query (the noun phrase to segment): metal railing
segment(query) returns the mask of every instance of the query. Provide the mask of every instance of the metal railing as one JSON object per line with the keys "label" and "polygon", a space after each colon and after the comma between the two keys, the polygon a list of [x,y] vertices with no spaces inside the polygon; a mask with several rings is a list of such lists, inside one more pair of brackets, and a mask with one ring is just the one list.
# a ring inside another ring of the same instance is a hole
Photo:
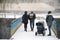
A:
{"label": "metal railing", "polygon": [[11,25],[11,30],[15,29],[13,28],[15,27],[20,23],[22,22],[22,18],[17,18],[19,19],[16,19],[12,21],[10,27]]}

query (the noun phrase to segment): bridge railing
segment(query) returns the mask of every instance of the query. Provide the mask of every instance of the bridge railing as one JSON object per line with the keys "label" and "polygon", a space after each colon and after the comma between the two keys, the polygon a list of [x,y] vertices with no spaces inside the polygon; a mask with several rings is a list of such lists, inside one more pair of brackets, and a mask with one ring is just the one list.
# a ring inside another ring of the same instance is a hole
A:
{"label": "bridge railing", "polygon": [[21,25],[22,19],[23,18],[20,18],[16,19],[12,21],[10,26],[11,28],[11,34],[12,36]]}
{"label": "bridge railing", "polygon": [[60,40],[60,18],[55,18],[55,19],[52,24],[52,29],[57,38],[59,38]]}

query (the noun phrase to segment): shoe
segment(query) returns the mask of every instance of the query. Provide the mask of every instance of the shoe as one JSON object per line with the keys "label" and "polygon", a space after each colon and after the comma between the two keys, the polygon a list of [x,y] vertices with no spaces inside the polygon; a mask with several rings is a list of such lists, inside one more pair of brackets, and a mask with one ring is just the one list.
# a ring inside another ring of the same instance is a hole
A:
{"label": "shoe", "polygon": [[30,30],[33,31],[33,29]]}
{"label": "shoe", "polygon": [[48,36],[51,36],[51,34],[48,34]]}
{"label": "shoe", "polygon": [[27,33],[27,30],[26,31]]}
{"label": "shoe", "polygon": [[23,30],[26,31],[27,33],[27,30]]}

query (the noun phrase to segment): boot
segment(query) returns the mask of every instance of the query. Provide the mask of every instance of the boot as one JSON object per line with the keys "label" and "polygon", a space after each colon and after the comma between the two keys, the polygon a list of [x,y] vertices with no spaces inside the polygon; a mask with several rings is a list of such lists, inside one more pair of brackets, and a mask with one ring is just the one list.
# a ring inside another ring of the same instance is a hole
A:
{"label": "boot", "polygon": [[23,30],[27,32],[27,29]]}
{"label": "boot", "polygon": [[33,29],[30,30],[33,31]]}
{"label": "boot", "polygon": [[51,36],[51,34],[48,34],[48,36]]}

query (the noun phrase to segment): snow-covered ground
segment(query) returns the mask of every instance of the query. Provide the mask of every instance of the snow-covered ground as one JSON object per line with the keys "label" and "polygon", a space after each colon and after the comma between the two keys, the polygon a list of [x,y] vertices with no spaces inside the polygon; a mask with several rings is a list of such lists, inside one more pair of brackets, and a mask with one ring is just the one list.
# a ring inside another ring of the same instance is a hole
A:
{"label": "snow-covered ground", "polygon": [[[27,28],[27,32],[24,31],[24,25],[22,23],[22,25],[16,32],[13,36],[12,35],[13,40],[58,40],[54,34],[52,30],[51,29],[52,33],[52,36],[47,36],[48,34],[48,28],[46,23],[44,19],[44,25],[45,23],[44,27],[47,28],[46,33],[46,35],[45,36],[39,35],[35,36],[35,32],[37,31],[36,27],[37,29],[36,22],[38,22],[37,18],[35,21],[34,31],[31,31],[30,26],[30,22],[28,23]],[[41,19],[41,21],[42,21],[42,20]]]}

